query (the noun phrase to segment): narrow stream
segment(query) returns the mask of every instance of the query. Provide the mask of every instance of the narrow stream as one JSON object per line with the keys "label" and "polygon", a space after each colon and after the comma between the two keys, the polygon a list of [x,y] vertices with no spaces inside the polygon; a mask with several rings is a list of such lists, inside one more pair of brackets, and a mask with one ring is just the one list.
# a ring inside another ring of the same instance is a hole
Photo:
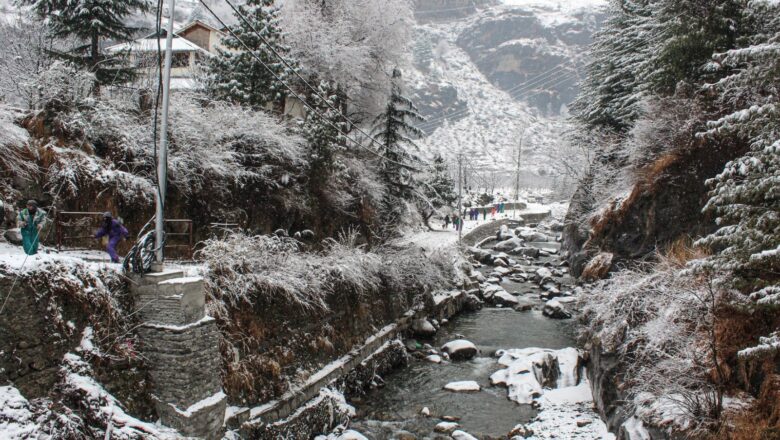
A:
{"label": "narrow stream", "polygon": [[[352,427],[370,438],[381,439],[397,438],[404,430],[419,437],[430,436],[434,428],[441,420],[437,417],[425,417],[420,414],[422,407],[428,407],[433,416],[454,416],[460,418],[461,429],[477,436],[504,437],[516,424],[529,422],[538,412],[529,405],[520,405],[508,400],[506,388],[490,386],[489,376],[501,368],[492,354],[498,349],[531,347],[562,348],[575,346],[571,323],[548,319],[538,311],[517,312],[511,309],[485,308],[478,312],[461,315],[442,328],[431,345],[438,347],[451,340],[463,337],[473,342],[481,351],[480,356],[468,361],[434,364],[424,360],[413,359],[411,366],[388,377],[384,388],[375,390],[365,398],[365,402],[357,406],[360,420]],[[475,393],[455,393],[442,390],[448,382],[474,380],[480,384],[482,391]]]}
{"label": "narrow stream", "polygon": [[[447,416],[457,418],[458,428],[478,438],[505,438],[515,426],[532,421],[538,414],[538,410],[530,404],[518,404],[508,399],[506,388],[490,384],[490,375],[503,368],[494,353],[498,350],[534,347],[556,349],[576,347],[574,321],[545,318],[540,311],[545,302],[539,299],[544,290],[533,282],[514,282],[505,277],[499,285],[518,298],[535,303],[532,310],[524,311],[488,306],[477,312],[461,314],[441,327],[433,340],[418,342],[430,344],[437,351],[443,344],[456,339],[466,339],[474,343],[480,351],[477,357],[467,361],[435,363],[414,357],[409,367],[386,378],[385,386],[374,390],[358,402],[354,402],[358,415],[351,428],[373,439],[451,438],[446,434],[435,433],[433,428]],[[446,384],[458,381],[477,381],[482,391],[468,393],[447,391],[443,389]],[[527,261],[517,258],[530,271],[544,265],[553,266],[559,261],[555,255]],[[570,290],[568,276],[557,279],[564,289]],[[479,270],[487,277],[493,270],[493,266],[485,266]],[[421,415],[422,408],[429,408],[430,416]],[[545,244],[539,248],[551,249],[553,244]]]}

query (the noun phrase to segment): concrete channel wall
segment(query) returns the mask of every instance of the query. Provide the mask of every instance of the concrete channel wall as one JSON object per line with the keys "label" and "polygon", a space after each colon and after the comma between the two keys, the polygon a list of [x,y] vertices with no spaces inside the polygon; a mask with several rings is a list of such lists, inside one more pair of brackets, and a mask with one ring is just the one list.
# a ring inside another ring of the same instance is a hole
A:
{"label": "concrete channel wall", "polygon": [[468,295],[462,290],[446,292],[437,292],[431,296],[428,309],[409,311],[396,322],[385,327],[367,339],[364,344],[314,374],[303,384],[285,393],[281,398],[261,406],[240,411],[231,416],[232,420],[228,420],[228,426],[241,426],[241,432],[254,433],[253,438],[265,438],[256,436],[262,425],[296,424],[296,417],[307,417],[309,412],[300,410],[310,405],[312,401],[319,398],[322,389],[345,377],[369,358],[380,356],[383,349],[398,347],[391,343],[409,329],[413,321],[420,318],[448,319],[462,311]]}

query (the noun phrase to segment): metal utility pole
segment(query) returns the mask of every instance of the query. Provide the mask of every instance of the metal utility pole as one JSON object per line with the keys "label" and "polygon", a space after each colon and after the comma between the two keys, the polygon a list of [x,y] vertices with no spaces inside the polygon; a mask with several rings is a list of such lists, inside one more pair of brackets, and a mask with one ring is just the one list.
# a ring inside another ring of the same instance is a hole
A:
{"label": "metal utility pole", "polygon": [[170,98],[170,82],[171,74],[175,0],[168,0],[169,18],[166,34],[166,44],[163,77],[162,118],[161,123],[160,142],[157,161],[158,165],[157,175],[158,179],[158,190],[156,198],[155,241],[156,254],[155,256],[156,268],[161,271],[164,257],[163,249],[164,245],[164,211],[167,186],[167,159],[168,137],[168,114]]}
{"label": "metal utility pole", "polygon": [[521,132],[520,142],[519,142],[517,158],[516,174],[515,189],[515,208],[513,211],[513,217],[516,217],[517,211],[517,203],[519,203],[520,174],[521,166],[521,162],[523,141],[525,130],[524,128]]}
{"label": "metal utility pole", "polygon": [[[462,214],[462,196],[463,178],[462,180],[463,172],[463,156],[461,152],[458,155],[458,211],[457,215],[460,217]],[[464,219],[461,217],[459,222],[458,229],[458,244],[460,248],[462,241],[462,232]]]}

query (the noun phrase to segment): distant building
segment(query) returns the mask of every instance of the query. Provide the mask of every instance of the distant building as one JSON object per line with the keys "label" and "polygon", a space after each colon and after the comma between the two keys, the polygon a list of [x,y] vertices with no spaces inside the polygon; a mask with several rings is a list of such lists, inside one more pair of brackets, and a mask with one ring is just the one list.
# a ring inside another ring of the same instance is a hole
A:
{"label": "distant building", "polygon": [[[171,76],[171,90],[184,90],[193,88],[194,84],[193,80],[199,64],[209,57],[217,53],[218,49],[222,47],[221,41],[225,33],[197,19],[174,32],[172,47],[173,52]],[[155,33],[130,42],[114,45],[106,48],[106,52],[113,53],[128,52],[131,65],[143,72],[139,79],[141,86],[153,84],[156,80],[156,67],[158,63],[158,49],[165,50],[166,45],[165,32],[160,35]]]}
{"label": "distant building", "polygon": [[[201,20],[195,20],[185,25],[174,32],[171,78],[171,90],[189,90],[195,87],[195,77],[198,72],[198,66],[204,62],[208,57],[218,54],[219,50],[230,50],[221,43],[227,32],[216,28]],[[130,42],[110,46],[105,50],[110,53],[119,53],[128,52],[131,65],[138,69],[140,74],[136,86],[141,88],[154,89],[158,80],[157,67],[159,62],[158,55],[158,49],[165,50],[166,42],[166,34],[164,30],[160,34],[154,33]],[[307,113],[304,103],[292,96],[287,96],[283,107],[276,107],[271,103],[266,108],[271,111],[282,111],[285,116],[302,119]]]}

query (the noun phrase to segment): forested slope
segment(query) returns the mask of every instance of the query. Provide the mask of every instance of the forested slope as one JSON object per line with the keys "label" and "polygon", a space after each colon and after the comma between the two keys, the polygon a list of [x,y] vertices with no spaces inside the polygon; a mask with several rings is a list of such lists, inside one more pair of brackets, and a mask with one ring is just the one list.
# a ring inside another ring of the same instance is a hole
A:
{"label": "forested slope", "polygon": [[774,438],[778,431],[778,375],[780,368],[777,309],[780,297],[780,189],[780,11],[775,1],[613,1],[606,27],[597,37],[583,90],[575,106],[579,127],[575,141],[589,145],[596,156],[571,203],[564,246],[575,271],[590,281],[612,272],[607,280],[594,285],[586,301],[585,335],[594,355],[593,380],[600,407],[612,427],[626,438],[683,436],[729,438]]}

